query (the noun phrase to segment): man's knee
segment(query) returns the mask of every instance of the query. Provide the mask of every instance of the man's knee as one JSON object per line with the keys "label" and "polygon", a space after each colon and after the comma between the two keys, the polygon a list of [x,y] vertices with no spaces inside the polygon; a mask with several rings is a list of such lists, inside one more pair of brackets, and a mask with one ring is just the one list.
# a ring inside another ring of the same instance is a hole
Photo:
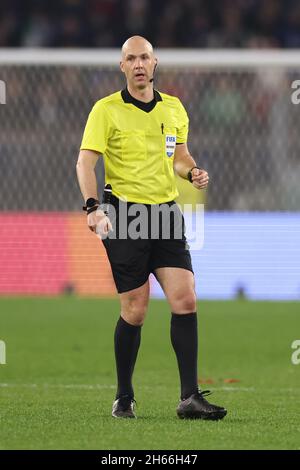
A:
{"label": "man's knee", "polygon": [[124,319],[124,320],[133,325],[143,325],[147,309],[148,302],[142,300],[134,296],[135,297],[129,297],[126,302],[122,302],[122,310],[121,315]]}
{"label": "man's knee", "polygon": [[195,312],[196,310],[196,295],[194,289],[190,289],[183,292],[176,294],[172,300],[172,311],[175,313],[188,313]]}

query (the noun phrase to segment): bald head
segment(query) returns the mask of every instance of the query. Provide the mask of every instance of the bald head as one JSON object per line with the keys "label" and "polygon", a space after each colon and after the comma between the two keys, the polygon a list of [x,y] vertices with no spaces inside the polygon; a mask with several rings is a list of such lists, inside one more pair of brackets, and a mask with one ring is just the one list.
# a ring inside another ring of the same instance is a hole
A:
{"label": "bald head", "polygon": [[150,42],[141,36],[133,36],[126,40],[122,47],[122,55],[120,63],[120,68],[126,77],[128,89],[134,94],[134,90],[148,90],[150,95],[153,88],[153,75],[157,63],[157,59],[154,56],[153,48]]}
{"label": "bald head", "polygon": [[146,52],[153,56],[153,48],[151,44],[148,40],[141,36],[136,35],[127,39],[124,43],[122,47],[122,59],[124,59],[128,53],[135,53],[133,54],[140,53],[142,51]]}

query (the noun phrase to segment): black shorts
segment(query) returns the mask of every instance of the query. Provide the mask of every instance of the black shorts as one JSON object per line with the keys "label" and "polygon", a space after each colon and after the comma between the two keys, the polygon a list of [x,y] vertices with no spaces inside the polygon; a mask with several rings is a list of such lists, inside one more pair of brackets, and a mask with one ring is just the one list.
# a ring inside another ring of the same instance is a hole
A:
{"label": "black shorts", "polygon": [[[137,216],[128,214],[128,211],[134,203],[129,202],[127,203],[121,201],[112,195],[110,203],[116,211],[110,211],[108,215],[113,225],[113,231],[107,238],[102,240],[108,256],[118,293],[123,293],[142,286],[148,279],[151,272],[155,275],[155,269],[162,267],[176,267],[186,269],[193,272],[190,253],[185,235],[185,228],[183,216],[176,202],[172,201],[165,203],[171,209],[171,217],[164,219],[159,210],[163,204],[151,205],[141,205],[146,209],[148,226],[146,231],[136,225]],[[137,238],[132,238],[128,230],[132,221],[134,226],[140,229],[141,237]],[[125,235],[123,222],[123,231],[121,236],[121,218],[120,213],[121,209],[127,215]],[[151,217],[150,212],[157,209],[159,213],[155,223]]]}

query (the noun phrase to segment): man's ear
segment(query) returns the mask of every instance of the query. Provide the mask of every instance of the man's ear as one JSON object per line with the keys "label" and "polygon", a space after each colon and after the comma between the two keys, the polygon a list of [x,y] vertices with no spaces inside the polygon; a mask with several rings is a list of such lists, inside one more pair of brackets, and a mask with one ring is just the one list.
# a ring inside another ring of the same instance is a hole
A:
{"label": "man's ear", "polygon": [[120,61],[120,68],[123,73],[124,73],[123,61]]}

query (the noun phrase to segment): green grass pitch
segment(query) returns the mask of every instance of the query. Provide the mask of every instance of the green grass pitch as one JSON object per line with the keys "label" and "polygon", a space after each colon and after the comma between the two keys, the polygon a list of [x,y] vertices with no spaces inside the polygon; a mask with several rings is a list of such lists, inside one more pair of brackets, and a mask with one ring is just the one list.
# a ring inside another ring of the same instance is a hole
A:
{"label": "green grass pitch", "polygon": [[[135,373],[134,380],[138,420],[114,420],[110,414],[115,392],[115,369],[113,351],[113,336],[115,324],[119,315],[118,300],[65,298],[0,298],[0,339],[6,343],[6,365],[0,365],[0,449],[154,449],[158,450],[223,449],[300,449],[300,365],[293,365],[291,361],[293,340],[300,339],[300,303],[249,302],[245,301],[211,302],[199,302],[199,377],[212,380],[213,384],[201,384],[202,389],[211,389],[214,393],[208,398],[213,402],[227,407],[229,415],[221,422],[183,421],[176,418],[176,408],[179,397],[179,377],[169,335],[170,313],[166,301],[151,301],[142,334],[142,342]],[[223,382],[227,379],[235,379],[239,382]]]}

